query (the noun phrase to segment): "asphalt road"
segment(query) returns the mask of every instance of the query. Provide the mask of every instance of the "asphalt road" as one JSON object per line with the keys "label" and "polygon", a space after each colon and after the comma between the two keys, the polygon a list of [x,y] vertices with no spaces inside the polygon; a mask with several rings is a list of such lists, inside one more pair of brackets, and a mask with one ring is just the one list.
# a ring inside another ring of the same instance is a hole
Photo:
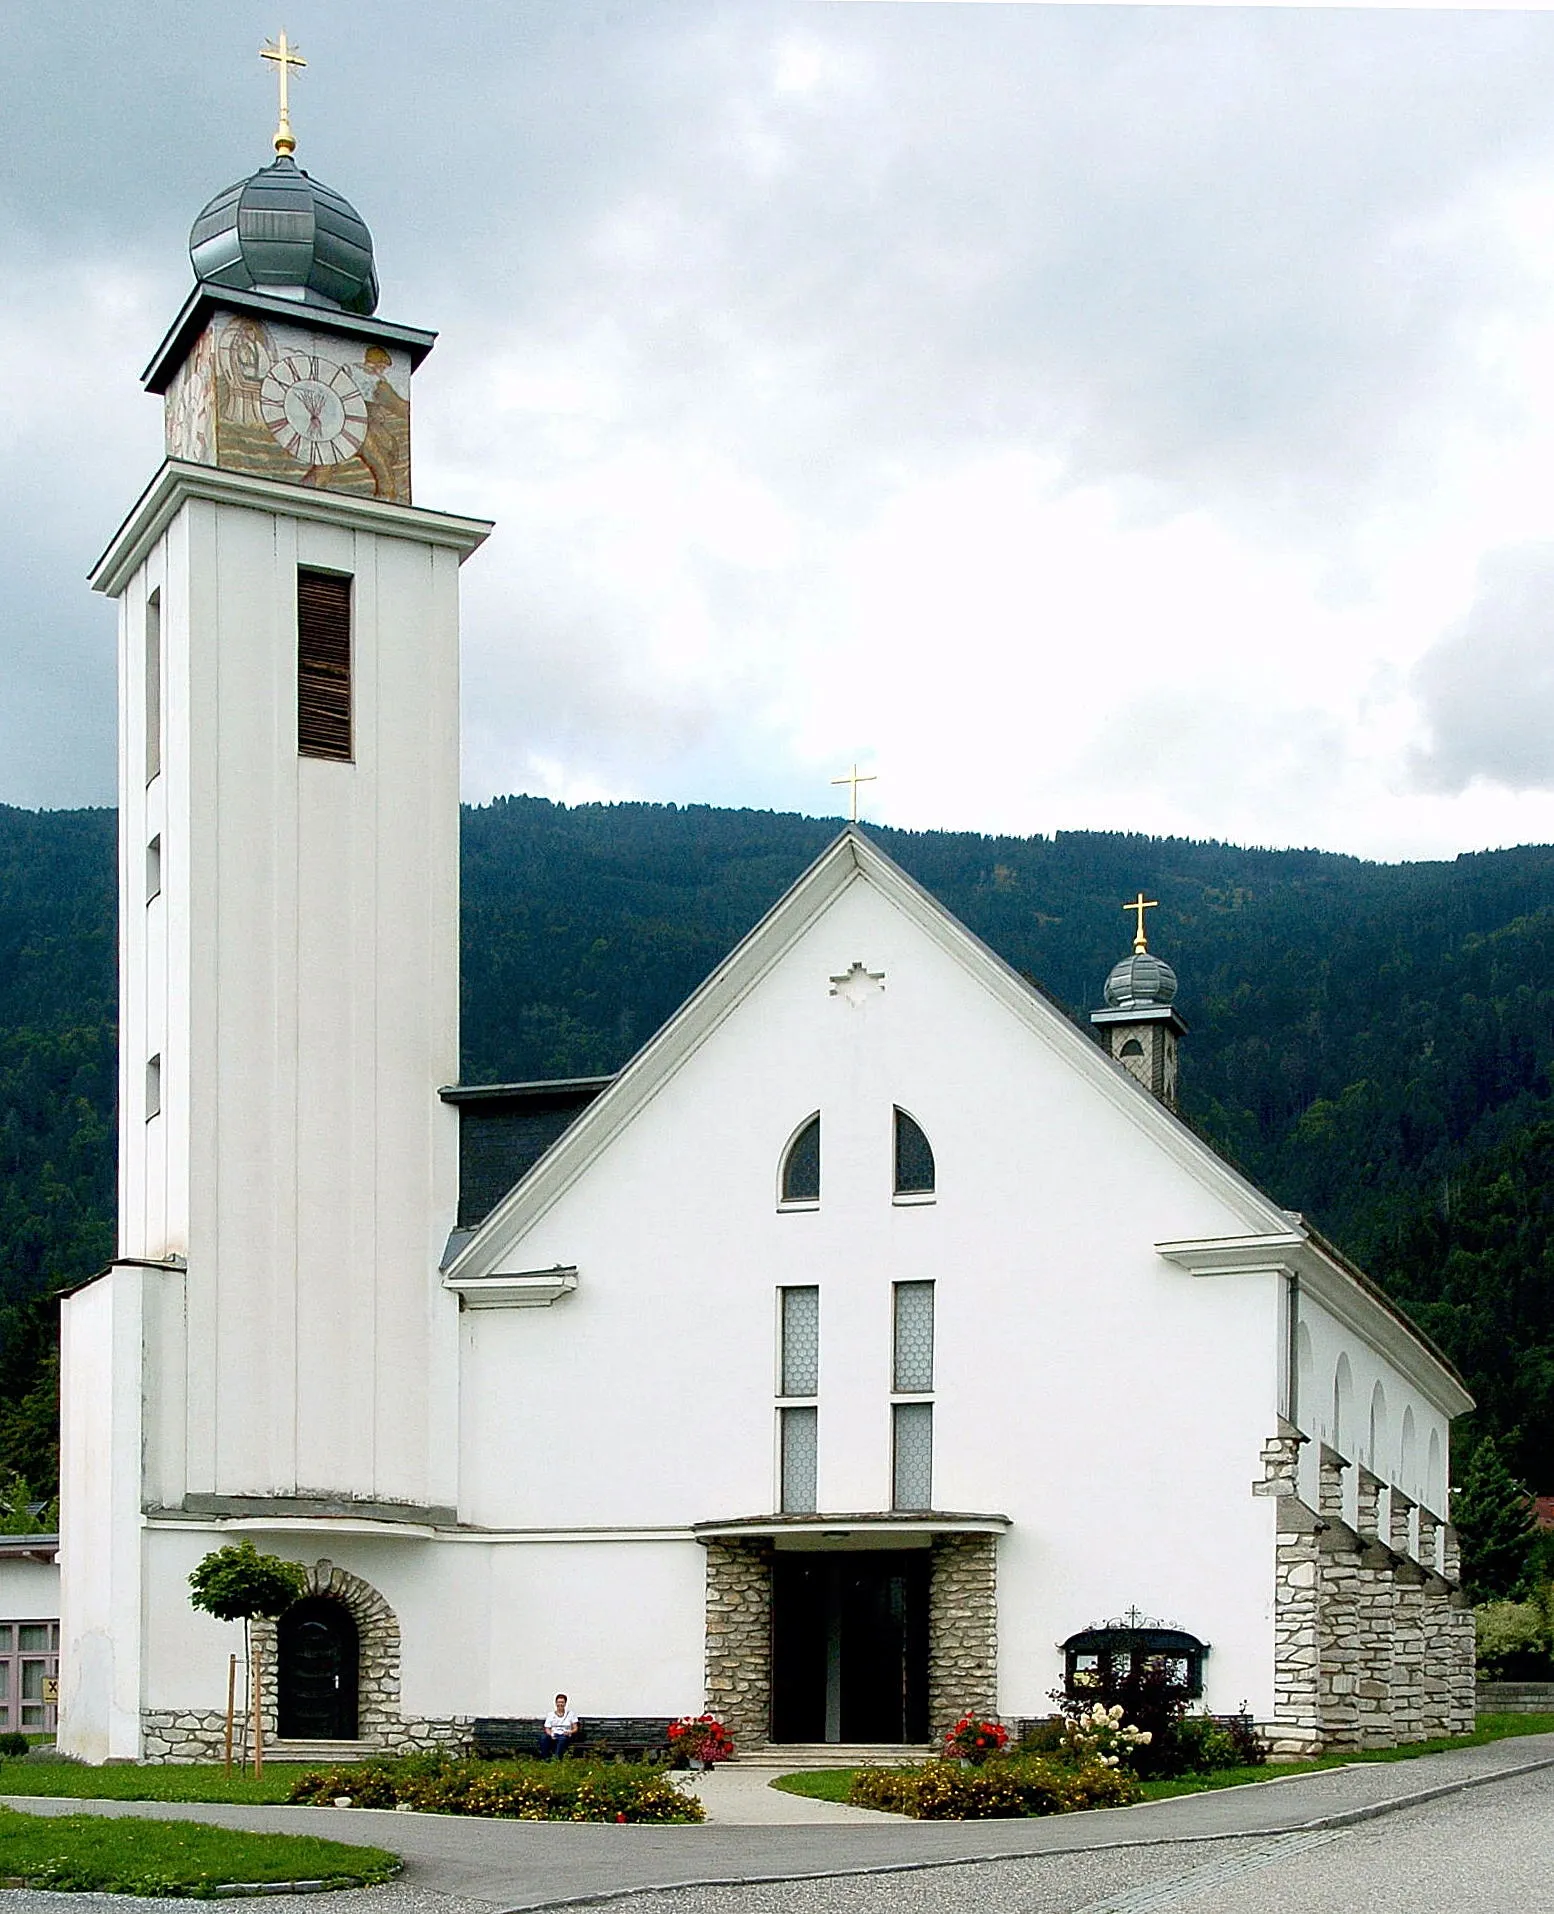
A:
{"label": "asphalt road", "polygon": [[[606,1898],[620,1914],[921,1914],[965,1906],[983,1914],[1133,1914],[1178,1907],[1190,1914],[1344,1914],[1554,1914],[1554,1737],[1537,1737],[1403,1763],[1360,1766],[1125,1810],[1023,1822],[859,1826],[658,1828],[519,1823],[351,1811],[13,1799],[11,1805],[44,1812],[120,1812],[316,1833],[381,1844],[406,1855],[403,1884],[349,1895],[266,1898],[274,1914],[485,1914]],[[4,1914],[83,1914],[83,1901],[123,1907],[123,1901],[12,1890],[3,1901]],[[187,1914],[187,1904],[139,1901],[135,1908]]]}

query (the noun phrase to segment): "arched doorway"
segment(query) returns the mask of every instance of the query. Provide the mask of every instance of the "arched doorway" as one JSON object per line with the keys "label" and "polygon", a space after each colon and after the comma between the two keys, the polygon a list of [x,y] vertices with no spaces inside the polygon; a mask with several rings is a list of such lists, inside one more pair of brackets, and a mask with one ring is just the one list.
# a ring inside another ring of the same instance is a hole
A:
{"label": "arched doorway", "polygon": [[277,1728],[282,1740],[353,1740],[359,1738],[358,1697],[359,1640],[356,1622],[345,1604],[328,1596],[299,1600],[281,1616],[277,1625]]}

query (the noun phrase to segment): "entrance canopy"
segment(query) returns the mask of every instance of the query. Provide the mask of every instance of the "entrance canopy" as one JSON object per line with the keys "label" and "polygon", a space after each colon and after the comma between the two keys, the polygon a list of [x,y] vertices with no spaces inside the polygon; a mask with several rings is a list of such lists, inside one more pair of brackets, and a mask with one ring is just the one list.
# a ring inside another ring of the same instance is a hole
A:
{"label": "entrance canopy", "polygon": [[1004,1534],[1012,1525],[1009,1517],[996,1513],[923,1512],[864,1512],[836,1514],[764,1514],[693,1524],[693,1536],[701,1542],[770,1539],[777,1550],[826,1549],[893,1550],[930,1547],[937,1536],[968,1534]]}

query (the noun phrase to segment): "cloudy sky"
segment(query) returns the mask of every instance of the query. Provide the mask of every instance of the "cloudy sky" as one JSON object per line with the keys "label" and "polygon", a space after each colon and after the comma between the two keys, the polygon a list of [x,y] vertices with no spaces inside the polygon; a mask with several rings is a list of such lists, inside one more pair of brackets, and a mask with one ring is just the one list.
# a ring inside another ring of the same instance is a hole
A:
{"label": "cloudy sky", "polygon": [[[465,570],[465,791],[836,809],[829,779],[855,759],[877,773],[864,813],[906,827],[1135,829],[1413,857],[1554,836],[1554,15],[707,0],[288,0],[284,23],[311,63],[293,87],[300,162],[353,199],[375,232],[386,317],[441,331],[416,389],[417,500],[498,519],[496,536]],[[112,616],[83,575],[160,458],[160,409],[136,378],[188,288],[187,227],[207,197],[267,161],[274,92],[256,49],[282,18],[238,0],[8,0],[0,414],[0,802],[50,807],[112,801]]]}

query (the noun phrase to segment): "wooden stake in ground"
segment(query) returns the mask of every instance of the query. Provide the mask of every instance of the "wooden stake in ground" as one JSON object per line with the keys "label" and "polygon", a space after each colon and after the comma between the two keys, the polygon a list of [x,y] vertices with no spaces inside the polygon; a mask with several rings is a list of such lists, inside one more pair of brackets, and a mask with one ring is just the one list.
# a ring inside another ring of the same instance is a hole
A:
{"label": "wooden stake in ground", "polygon": [[263,1662],[262,1651],[256,1644],[252,1650],[253,1691],[252,1695],[254,1774],[257,1779],[263,1776],[262,1678]]}
{"label": "wooden stake in ground", "polygon": [[237,1659],[234,1653],[229,1658],[229,1674],[227,1692],[224,1759],[226,1773],[229,1777],[232,1773]]}

